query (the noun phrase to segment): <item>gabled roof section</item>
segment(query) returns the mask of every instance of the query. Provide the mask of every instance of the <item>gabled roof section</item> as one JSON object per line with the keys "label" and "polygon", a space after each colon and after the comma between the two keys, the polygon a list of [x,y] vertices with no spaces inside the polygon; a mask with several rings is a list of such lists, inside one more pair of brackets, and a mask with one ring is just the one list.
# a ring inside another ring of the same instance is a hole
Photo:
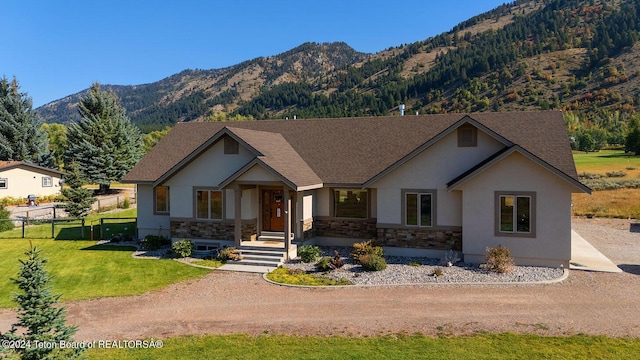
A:
{"label": "gabled roof section", "polygon": [[[256,152],[256,157],[271,154],[260,161],[286,178],[298,183],[309,183],[313,172],[324,184],[361,186],[371,183],[413,157],[462,124],[469,123],[498,139],[508,147],[515,144],[573,179],[578,179],[562,114],[558,111],[533,111],[525,112],[483,113],[377,117],[247,121],[241,122],[213,122],[179,123],[124,177],[123,182],[153,184],[166,174],[180,169],[184,164],[216,141],[215,134],[228,134]],[[261,139],[276,140],[275,136],[264,133],[279,134],[278,144]],[[298,156],[287,157],[279,155],[287,152]],[[284,141],[286,149],[276,148]],[[303,180],[291,180],[300,176]],[[298,169],[302,163],[307,165]]]}
{"label": "gabled roof section", "polygon": [[0,172],[2,171],[9,170],[13,168],[22,167],[26,167],[35,170],[40,173],[44,172],[62,176],[66,173],[61,171],[37,165],[22,161],[0,161]]}
{"label": "gabled roof section", "polygon": [[489,157],[472,168],[468,170],[446,184],[449,191],[455,190],[462,185],[477,175],[483,172],[515,152],[517,152],[566,181],[581,191],[586,193],[591,194],[591,189],[572,177],[552,166],[538,157],[524,149],[518,145],[514,145],[508,148],[504,148]]}
{"label": "gabled roof section", "polygon": [[322,181],[318,176],[284,138],[281,134],[232,127],[228,129],[246,144],[258,152],[256,159],[245,166],[219,185],[223,187],[229,184],[250,169],[253,165],[258,164],[272,173],[290,187],[297,191],[314,188],[322,187]]}
{"label": "gabled roof section", "polygon": [[511,146],[512,144],[509,140],[503,137],[491,129],[475,120],[468,115],[465,115],[450,126],[431,138],[408,154],[397,161],[390,166],[367,181],[363,185],[363,187],[369,187],[375,183],[375,182],[410,160],[460,127],[465,124],[470,124],[486,133],[506,146]]}

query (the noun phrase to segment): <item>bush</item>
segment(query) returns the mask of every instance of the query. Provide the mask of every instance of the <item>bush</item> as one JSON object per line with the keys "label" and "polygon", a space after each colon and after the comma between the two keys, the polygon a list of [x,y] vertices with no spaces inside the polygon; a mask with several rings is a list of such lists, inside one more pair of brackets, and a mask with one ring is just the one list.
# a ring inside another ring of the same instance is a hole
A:
{"label": "bush", "polygon": [[303,263],[310,263],[315,261],[319,258],[321,254],[321,249],[317,246],[309,245],[305,245],[298,248],[298,254],[300,258]]}
{"label": "bush", "polygon": [[351,258],[355,264],[361,264],[361,257],[365,255],[375,255],[382,258],[384,255],[384,250],[379,246],[374,246],[371,240],[363,242],[353,244],[353,249],[351,253]]}
{"label": "bush", "polygon": [[615,171],[613,172],[606,172],[606,176],[610,178],[613,177],[624,177],[628,174],[626,172],[622,171]]}
{"label": "bush", "polygon": [[15,227],[12,221],[8,221],[9,218],[10,220],[11,213],[10,211],[6,209],[4,205],[0,205],[0,220],[4,220],[0,222],[0,232],[11,230]]}
{"label": "bush", "polygon": [[129,209],[130,207],[130,201],[128,197],[125,197],[125,198],[121,206],[124,209]]}
{"label": "bush", "polygon": [[486,264],[484,264],[484,268],[490,271],[498,273],[507,273],[513,271],[514,265],[510,250],[506,247],[502,245],[497,246],[499,247],[489,248],[486,249]]}
{"label": "bush", "polygon": [[334,269],[341,268],[343,265],[339,252],[336,250],[334,250],[334,255],[330,262],[330,266]]}
{"label": "bush", "polygon": [[324,272],[332,270],[332,268],[330,264],[331,262],[331,258],[329,257],[322,257],[317,261],[315,265],[317,269]]}
{"label": "bush", "polygon": [[159,235],[146,235],[140,242],[142,249],[147,250],[157,250],[165,246],[170,245],[171,241],[167,238]]}
{"label": "bush", "polygon": [[194,245],[191,241],[186,239],[183,239],[173,243],[172,248],[173,252],[178,255],[178,257],[182,258],[191,256],[194,246]]}
{"label": "bush", "polygon": [[582,181],[584,179],[588,180],[599,179],[603,177],[602,175],[598,174],[584,172],[580,174],[579,177]]}
{"label": "bush", "polygon": [[360,263],[364,271],[380,271],[386,269],[387,265],[386,260],[382,257],[375,254],[364,254],[359,257]]}
{"label": "bush", "polygon": [[438,277],[442,276],[444,273],[442,269],[438,267],[433,270],[432,275]]}
{"label": "bush", "polygon": [[457,253],[452,250],[449,250],[443,257],[440,261],[440,265],[450,267],[452,266],[461,260]]}
{"label": "bush", "polygon": [[225,261],[230,260],[234,261],[242,259],[242,257],[239,250],[234,247],[224,247],[223,249],[219,250],[218,255],[218,259],[222,261]]}

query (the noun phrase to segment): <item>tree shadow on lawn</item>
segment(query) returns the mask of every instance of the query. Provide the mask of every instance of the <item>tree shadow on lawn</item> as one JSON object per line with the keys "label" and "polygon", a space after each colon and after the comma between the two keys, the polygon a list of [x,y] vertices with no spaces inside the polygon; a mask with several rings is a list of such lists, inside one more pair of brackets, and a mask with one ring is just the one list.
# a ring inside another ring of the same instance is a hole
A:
{"label": "tree shadow on lawn", "polygon": [[634,264],[621,264],[617,266],[625,272],[628,273],[636,275],[640,275],[640,265]]}
{"label": "tree shadow on lawn", "polygon": [[91,246],[80,249],[80,250],[99,251],[122,251],[133,252],[137,250],[138,249],[134,246],[126,245],[115,245],[101,244],[97,244]]}

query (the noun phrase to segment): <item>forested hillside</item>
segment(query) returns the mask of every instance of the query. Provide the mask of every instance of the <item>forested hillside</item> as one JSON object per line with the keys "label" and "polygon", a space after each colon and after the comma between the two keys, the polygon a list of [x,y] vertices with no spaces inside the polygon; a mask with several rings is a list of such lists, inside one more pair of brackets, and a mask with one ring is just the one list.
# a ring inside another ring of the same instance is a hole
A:
{"label": "forested hillside", "polygon": [[[407,113],[429,113],[547,109],[564,109],[570,131],[588,129],[600,142],[621,143],[628,119],[638,111],[640,104],[640,0],[519,0],[470,19],[456,26],[450,31],[420,42],[393,47],[374,55],[358,53],[344,43],[322,44],[309,43],[276,56],[251,60],[225,69],[211,70],[188,70],[153,84],[111,88],[119,95],[133,122],[148,131],[181,121],[216,119],[216,114],[240,115],[257,119],[292,117],[300,118],[381,115],[397,112],[398,104],[407,104]],[[66,122],[74,119],[77,100],[72,96],[37,109],[45,121]]]}

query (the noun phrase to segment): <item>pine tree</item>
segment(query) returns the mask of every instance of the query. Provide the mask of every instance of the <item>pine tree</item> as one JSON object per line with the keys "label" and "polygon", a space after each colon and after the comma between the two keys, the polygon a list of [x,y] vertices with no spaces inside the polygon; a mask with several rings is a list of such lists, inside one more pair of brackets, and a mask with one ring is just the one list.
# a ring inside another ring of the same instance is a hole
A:
{"label": "pine tree", "polygon": [[[66,325],[65,307],[55,307],[61,295],[52,294],[52,289],[49,284],[51,279],[45,268],[47,260],[41,257],[39,250],[31,245],[31,249],[26,252],[27,260],[20,260],[21,266],[17,279],[12,279],[21,292],[15,295],[14,300],[19,304],[18,315],[18,322],[12,325],[10,332],[5,334],[0,334],[0,339],[19,340],[28,345],[23,348],[17,348],[12,350],[23,359],[71,359],[79,357],[83,349],[63,349],[59,347],[37,345],[61,344],[59,342],[73,342],[72,336],[78,331],[76,327]],[[18,334],[18,327],[23,331]]]}
{"label": "pine tree", "polygon": [[40,123],[32,106],[32,99],[19,91],[19,85],[15,77],[10,82],[5,76],[0,81],[0,160],[24,161],[47,167],[52,166],[53,157],[48,148],[48,137],[40,128]]}
{"label": "pine tree", "polygon": [[81,120],[70,124],[67,131],[68,146],[65,153],[65,163],[77,162],[84,178],[91,183],[99,183],[101,191],[108,191],[111,181],[118,181],[135,165],[142,155],[143,147],[142,139],[139,129],[130,122],[116,95],[112,92],[102,91],[99,83],[94,83],[89,91],[88,95],[82,98],[79,105]]}
{"label": "pine tree", "polygon": [[72,217],[84,217],[90,212],[92,205],[95,201],[92,190],[86,189],[82,187],[85,183],[79,170],[79,165],[75,162],[70,164],[70,170],[65,177],[65,187],[60,191],[66,200],[63,206],[71,218]]}

